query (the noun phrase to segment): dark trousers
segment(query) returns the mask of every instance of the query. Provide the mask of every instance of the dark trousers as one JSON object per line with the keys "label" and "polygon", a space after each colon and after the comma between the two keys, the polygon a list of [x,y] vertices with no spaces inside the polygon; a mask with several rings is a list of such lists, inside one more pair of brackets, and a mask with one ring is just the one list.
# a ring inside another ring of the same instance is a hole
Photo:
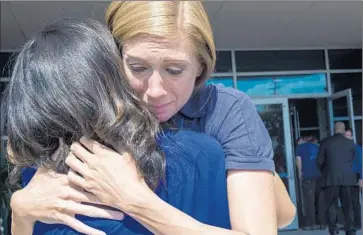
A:
{"label": "dark trousers", "polygon": [[351,203],[352,198],[351,189],[354,187],[350,186],[327,186],[325,189],[325,196],[327,208],[326,212],[326,216],[329,229],[329,232],[332,234],[339,231],[337,225],[338,200],[340,199],[345,221],[345,228],[346,234],[354,234],[355,230],[353,214],[352,212],[353,210],[352,201]]}
{"label": "dark trousers", "polygon": [[316,225],[325,225],[325,217],[324,208],[325,210],[324,201],[324,197],[322,189],[322,179],[317,178],[315,179],[302,180],[302,191],[304,203],[304,212],[303,221],[304,227],[310,227]]}
{"label": "dark trousers", "polygon": [[352,187],[351,191],[352,199],[352,203],[354,218],[354,224],[356,228],[361,228],[361,212],[360,195],[360,187],[358,186],[354,187]]}

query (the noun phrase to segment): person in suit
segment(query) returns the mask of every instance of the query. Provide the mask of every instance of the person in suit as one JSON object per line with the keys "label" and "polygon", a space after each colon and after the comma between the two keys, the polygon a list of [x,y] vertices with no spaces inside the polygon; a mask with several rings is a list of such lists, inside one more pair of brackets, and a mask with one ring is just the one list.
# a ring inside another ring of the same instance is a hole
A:
{"label": "person in suit", "polygon": [[354,219],[352,215],[351,190],[357,183],[356,173],[353,172],[352,165],[355,155],[355,145],[353,141],[345,138],[345,124],[341,122],[337,122],[335,125],[335,135],[326,138],[322,140],[317,157],[317,164],[323,176],[325,191],[325,197],[327,209],[326,213],[329,230],[331,235],[339,234],[339,231],[337,227],[337,212],[338,200],[340,199],[344,215],[345,223],[345,227],[344,227],[346,235],[355,235],[356,233],[354,223]]}

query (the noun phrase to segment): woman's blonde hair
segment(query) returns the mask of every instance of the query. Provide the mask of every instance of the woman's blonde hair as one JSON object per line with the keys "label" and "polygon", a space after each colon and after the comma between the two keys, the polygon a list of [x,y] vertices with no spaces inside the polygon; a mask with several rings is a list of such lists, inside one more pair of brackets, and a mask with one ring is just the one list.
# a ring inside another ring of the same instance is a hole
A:
{"label": "woman's blonde hair", "polygon": [[123,43],[127,40],[140,35],[145,35],[159,36],[169,38],[177,37],[181,34],[186,35],[191,41],[203,67],[203,71],[200,77],[197,78],[195,86],[198,87],[206,81],[210,76],[214,69],[216,58],[215,46],[211,26],[204,8],[201,2],[197,1],[117,1],[111,3],[107,9],[106,20],[108,26],[121,49]]}

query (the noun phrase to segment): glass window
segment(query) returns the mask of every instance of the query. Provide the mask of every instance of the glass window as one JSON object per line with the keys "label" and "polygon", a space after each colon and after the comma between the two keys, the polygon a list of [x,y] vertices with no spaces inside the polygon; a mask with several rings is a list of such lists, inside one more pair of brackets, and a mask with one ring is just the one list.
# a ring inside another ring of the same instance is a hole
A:
{"label": "glass window", "polygon": [[260,116],[260,117],[264,124],[271,138],[272,145],[274,152],[274,157],[273,157],[275,165],[276,171],[282,179],[287,189],[289,188],[288,181],[289,173],[287,168],[285,138],[290,138],[286,135],[285,137],[284,128],[283,107],[282,104],[256,104],[256,109]]}
{"label": "glass window", "polygon": [[233,78],[231,77],[212,77],[206,81],[207,86],[208,85],[211,84],[220,84],[226,87],[233,87]]}
{"label": "glass window", "polygon": [[275,93],[275,85],[272,77],[238,77],[237,84],[237,89],[238,89],[246,93],[247,95],[252,96],[267,96],[274,95]]}
{"label": "glass window", "polygon": [[236,66],[237,72],[248,72],[271,71],[286,71],[309,70],[323,70],[327,67],[325,65],[324,50],[289,50],[287,51],[236,51],[235,53],[236,62]]}
{"label": "glass window", "polygon": [[[347,89],[351,88],[352,90],[353,101],[354,115],[358,116],[362,115],[362,73],[336,73],[331,75],[332,91],[333,93],[341,91]],[[337,113],[337,115],[343,115],[343,109],[346,114],[347,110],[346,104],[346,100],[345,98],[342,102],[340,98],[336,103],[338,105],[334,106],[334,113]]]}
{"label": "glass window", "polygon": [[220,73],[232,72],[232,64],[231,51],[217,51],[217,57],[215,69],[215,72]]}
{"label": "glass window", "polygon": [[299,75],[285,76],[281,76],[275,79],[276,89],[276,94],[282,95],[295,94],[316,94],[327,93],[327,89],[326,74],[312,74],[310,75]]}
{"label": "glass window", "polygon": [[237,88],[242,91],[251,96],[285,95],[308,94],[322,94],[327,93],[327,89],[326,74],[312,74],[310,75],[303,75],[281,76],[275,77],[271,76],[265,77],[248,77],[242,76],[238,77],[237,84]]}
{"label": "glass window", "polygon": [[340,49],[338,50],[328,50],[329,61],[330,69],[362,69],[362,50],[360,49]]}
{"label": "glass window", "polygon": [[347,101],[346,97],[340,97],[342,98],[334,99],[333,102],[333,116],[336,117],[347,117],[348,115]]}
{"label": "glass window", "polygon": [[[356,142],[361,145],[362,145],[362,120],[355,120],[355,128]],[[346,128],[351,128],[349,124],[349,121],[342,121],[346,126]]]}

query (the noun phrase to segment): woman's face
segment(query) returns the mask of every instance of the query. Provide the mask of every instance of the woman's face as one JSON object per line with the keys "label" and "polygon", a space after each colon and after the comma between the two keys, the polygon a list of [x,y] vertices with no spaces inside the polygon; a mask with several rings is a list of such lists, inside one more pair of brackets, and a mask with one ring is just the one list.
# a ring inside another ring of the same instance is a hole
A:
{"label": "woman's face", "polygon": [[157,118],[160,122],[164,122],[168,120],[182,108],[191,96],[194,88],[196,78],[202,73],[202,68],[197,57],[195,55],[194,48],[191,42],[185,37],[181,37],[176,40],[168,40],[160,37],[140,36],[123,43],[123,63],[126,76],[131,85],[147,105],[149,109]]}

